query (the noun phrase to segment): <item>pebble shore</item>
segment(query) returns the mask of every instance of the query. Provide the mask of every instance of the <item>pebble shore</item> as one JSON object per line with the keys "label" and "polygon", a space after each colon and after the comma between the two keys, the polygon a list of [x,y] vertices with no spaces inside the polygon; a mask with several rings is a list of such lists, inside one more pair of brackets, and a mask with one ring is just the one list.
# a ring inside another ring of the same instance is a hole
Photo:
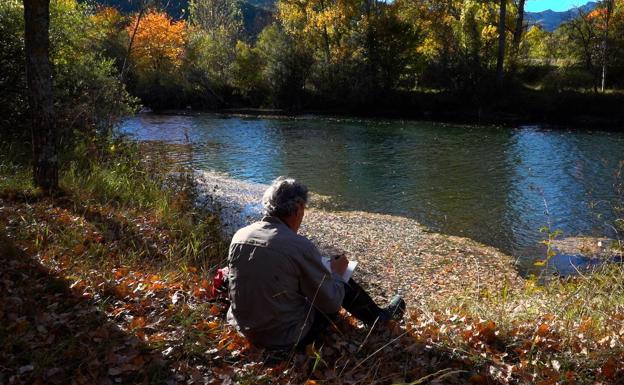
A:
{"label": "pebble shore", "polygon": [[[469,239],[430,232],[415,220],[403,217],[356,211],[329,211],[315,207],[314,201],[322,201],[312,194],[310,207],[306,212],[300,233],[308,237],[323,251],[339,249],[346,252],[348,257],[359,262],[353,277],[364,284],[375,298],[382,303],[399,291],[411,306],[422,305],[452,296],[473,295],[486,292],[497,293],[505,286],[512,289],[523,286],[523,280],[516,271],[513,258],[493,248]],[[267,185],[240,181],[219,173],[198,171],[197,176],[200,203],[219,212],[225,237],[230,237],[240,228],[259,219],[261,215],[261,197]]]}

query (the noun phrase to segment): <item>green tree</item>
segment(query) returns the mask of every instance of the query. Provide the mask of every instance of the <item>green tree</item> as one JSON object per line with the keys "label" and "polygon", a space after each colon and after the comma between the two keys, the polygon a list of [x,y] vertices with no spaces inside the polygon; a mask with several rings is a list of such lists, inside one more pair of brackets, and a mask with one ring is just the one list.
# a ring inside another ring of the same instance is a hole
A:
{"label": "green tree", "polygon": [[212,34],[199,30],[192,30],[190,35],[186,53],[185,64],[183,72],[186,76],[186,81],[201,100],[201,104],[205,107],[217,107],[225,105],[227,96],[231,91],[232,76],[231,68],[236,56],[235,46],[230,46],[231,42],[226,39],[213,38]]}
{"label": "green tree", "polygon": [[478,87],[486,88],[485,83],[488,79],[487,74],[494,71],[497,61],[497,53],[501,36],[497,27],[499,20],[497,2],[488,2],[477,0],[453,0],[441,2],[432,0],[397,0],[396,4],[400,9],[401,17],[417,31],[422,31],[422,36],[416,50],[422,54],[426,63],[421,79],[421,85],[444,88],[459,91],[469,90],[473,94]]}
{"label": "green tree", "polygon": [[301,106],[305,83],[309,75],[312,59],[308,53],[295,43],[294,39],[287,34],[276,25],[272,25],[265,28],[259,36],[256,46],[262,60],[265,64],[262,70],[262,76],[268,88],[269,102],[275,106],[297,108]]}
{"label": "green tree", "polygon": [[516,16],[511,47],[510,64],[510,73],[514,76],[517,70],[520,51],[522,40],[527,27],[524,19],[525,13],[525,0],[518,0],[515,2],[516,6]]}
{"label": "green tree", "polygon": [[110,32],[108,26],[98,23],[91,12],[90,8],[73,0],[53,0],[51,4],[51,33],[52,59],[54,66],[54,85],[56,104],[60,107],[56,111],[62,141],[66,142],[78,131],[90,136],[108,133],[118,118],[131,111],[135,101],[129,96],[120,80],[114,58],[106,56],[106,43],[92,37]]}
{"label": "green tree", "polygon": [[186,64],[187,81],[199,96],[205,106],[216,107],[225,105],[232,91],[232,67],[237,54],[237,43],[243,34],[243,28],[242,15],[239,2],[232,0],[192,0],[189,5],[189,19],[191,26]]}
{"label": "green tree", "polygon": [[398,5],[372,0],[311,0],[307,1],[281,0],[278,4],[278,19],[286,34],[294,40],[301,51],[305,51],[312,59],[308,89],[333,105],[358,105],[370,103],[382,93],[395,89],[401,79],[412,76],[417,56],[416,43],[419,37],[412,25],[400,17],[400,9]]}
{"label": "green tree", "polygon": [[551,33],[547,32],[540,25],[535,25],[528,30],[524,38],[524,47],[523,56],[530,62],[536,64],[545,64],[550,65],[556,57],[556,51],[552,44],[554,38]]}
{"label": "green tree", "polygon": [[499,91],[502,91],[503,87],[504,77],[504,65],[506,42],[506,34],[507,0],[500,0],[499,11],[498,38],[498,51],[496,69],[496,73],[497,83]]}
{"label": "green tree", "polygon": [[189,4],[189,18],[192,25],[210,34],[213,39],[226,39],[233,47],[237,40],[241,38],[243,29],[242,15],[239,2],[234,0],[191,0]]}
{"label": "green tree", "polygon": [[245,42],[239,41],[236,47],[236,56],[231,70],[232,84],[239,94],[247,101],[253,105],[260,105],[263,101],[263,95],[266,91],[266,84],[262,76],[262,72],[265,65],[261,52],[255,47],[251,46]]}
{"label": "green tree", "polygon": [[[105,34],[101,23],[95,22],[89,7],[79,4],[74,0],[52,0],[50,4],[50,60],[52,64],[52,70],[54,106],[60,145],[69,146],[78,135],[95,139],[100,132],[107,133],[109,127],[115,123],[114,117],[118,117],[132,110],[136,101],[128,95],[119,79],[119,75],[113,59],[108,57],[99,40],[93,37]],[[24,9],[21,1],[11,0],[0,3],[0,29],[2,33],[0,46],[0,83],[8,85],[0,88],[0,101],[8,101],[0,104],[0,111],[6,108],[7,113],[2,115],[1,119],[18,134],[24,131],[27,113],[27,100],[24,41]]]}
{"label": "green tree", "polygon": [[598,84],[598,67],[600,60],[600,39],[597,24],[597,19],[588,14],[582,13],[579,9],[579,16],[571,21],[566,23],[561,27],[562,33],[566,36],[568,45],[570,48],[571,59],[581,63],[587,73],[591,74],[592,79],[592,86],[597,92]]}
{"label": "green tree", "polygon": [[367,95],[370,102],[381,93],[386,93],[397,89],[403,84],[414,84],[414,69],[419,68],[420,55],[417,51],[417,47],[420,42],[420,33],[411,25],[399,17],[400,8],[395,4],[390,5],[374,1],[366,0],[365,12],[358,24],[359,28],[353,33],[356,46],[352,48],[354,52],[362,51],[361,62],[357,63],[363,72],[359,77],[367,84],[356,83],[353,88],[353,94],[362,96]]}
{"label": "green tree", "polygon": [[27,100],[26,89],[24,40],[24,12],[21,0],[7,0],[0,3],[0,51],[0,125],[3,130],[0,134],[20,134],[26,130],[25,119]]}

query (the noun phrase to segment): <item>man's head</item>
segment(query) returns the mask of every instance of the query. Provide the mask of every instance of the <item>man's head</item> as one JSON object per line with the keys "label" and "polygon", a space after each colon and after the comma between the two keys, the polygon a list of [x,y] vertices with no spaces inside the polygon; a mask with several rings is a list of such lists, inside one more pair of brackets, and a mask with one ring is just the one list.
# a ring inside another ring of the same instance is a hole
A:
{"label": "man's head", "polygon": [[278,217],[288,225],[293,231],[297,232],[303,218],[304,208],[308,201],[308,190],[306,186],[291,178],[282,177],[278,177],[264,193],[262,201],[264,213],[266,215]]}

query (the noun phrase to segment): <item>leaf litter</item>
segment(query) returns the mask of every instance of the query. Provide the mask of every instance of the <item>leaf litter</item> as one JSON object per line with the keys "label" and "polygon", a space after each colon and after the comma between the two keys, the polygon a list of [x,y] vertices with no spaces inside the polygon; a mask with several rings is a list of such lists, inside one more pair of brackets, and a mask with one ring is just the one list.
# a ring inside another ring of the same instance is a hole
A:
{"label": "leaf litter", "polygon": [[[356,275],[381,302],[398,289],[409,302],[409,314],[404,321],[369,331],[344,312],[318,345],[308,347],[305,352],[268,352],[252,346],[224,321],[227,305],[210,296],[210,275],[219,262],[212,265],[184,265],[174,268],[161,262],[174,235],[148,213],[124,211],[114,207],[92,207],[72,211],[64,203],[48,199],[25,201],[0,197],[1,287],[4,294],[0,299],[0,383],[13,384],[75,383],[80,384],[151,383],[182,384],[260,383],[273,384],[351,384],[374,383],[412,384],[579,383],[590,377],[592,383],[617,383],[624,373],[622,312],[608,320],[580,319],[570,324],[557,314],[538,314],[532,319],[505,326],[496,317],[496,311],[511,313],[520,306],[533,306],[513,301],[481,313],[460,306],[433,306],[455,298],[479,296],[485,301],[492,296],[528,285],[514,273],[512,258],[470,240],[431,233],[411,219],[359,212],[331,212],[316,208],[309,210],[303,230],[323,249],[337,248],[349,252],[349,256],[360,261]],[[239,219],[254,195],[250,194],[244,205],[228,209],[239,225],[230,225],[230,232],[251,218]],[[597,322],[619,325],[617,334],[600,334],[617,326],[596,328]],[[206,178],[213,192],[231,188]],[[114,217],[121,226],[104,226],[101,217]],[[228,215],[223,203],[213,198],[212,205],[221,204],[221,215]]]}

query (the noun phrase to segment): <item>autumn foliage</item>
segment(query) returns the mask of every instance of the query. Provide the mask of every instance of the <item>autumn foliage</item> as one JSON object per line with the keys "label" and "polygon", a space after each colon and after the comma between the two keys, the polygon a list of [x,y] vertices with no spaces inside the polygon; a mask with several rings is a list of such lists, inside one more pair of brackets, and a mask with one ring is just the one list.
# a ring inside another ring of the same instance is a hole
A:
{"label": "autumn foliage", "polygon": [[[165,12],[150,11],[140,18],[137,14],[126,28],[127,33],[134,38],[131,48],[131,59],[138,70],[161,72],[165,72],[178,69],[182,64],[185,49],[187,33],[187,25],[185,21],[173,21]],[[136,27],[136,35],[134,33]]]}

